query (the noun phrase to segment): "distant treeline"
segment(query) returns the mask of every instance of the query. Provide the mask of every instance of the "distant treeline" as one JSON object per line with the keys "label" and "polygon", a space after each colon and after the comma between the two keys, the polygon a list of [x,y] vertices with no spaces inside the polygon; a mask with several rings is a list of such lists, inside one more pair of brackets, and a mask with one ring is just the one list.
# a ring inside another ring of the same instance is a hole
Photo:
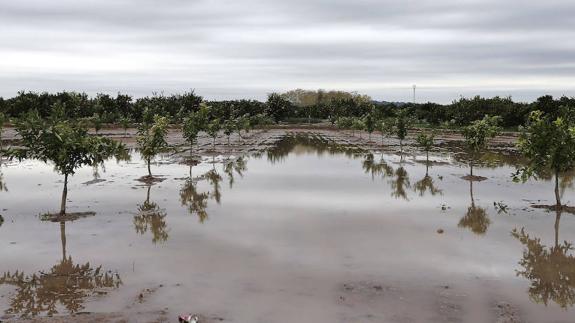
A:
{"label": "distant treeline", "polygon": [[266,102],[251,100],[206,101],[193,91],[174,95],[156,95],[134,99],[131,95],[122,94],[112,95],[102,94],[91,97],[84,93],[68,92],[50,93],[20,92],[13,98],[0,98],[0,112],[11,118],[18,117],[30,110],[37,110],[42,117],[49,117],[55,105],[63,110],[66,117],[73,119],[78,118],[97,118],[105,123],[117,123],[124,118],[134,122],[141,122],[145,111],[165,116],[173,123],[179,123],[190,113],[198,110],[202,101],[210,106],[210,117],[226,120],[248,115],[264,115],[278,122],[294,119],[309,120],[327,120],[334,122],[341,117],[361,117],[370,114],[377,119],[394,118],[399,110],[405,109],[412,118],[423,124],[448,127],[465,126],[488,115],[500,117],[502,126],[510,128],[525,124],[530,111],[539,110],[552,118],[565,114],[575,115],[575,98],[563,97],[555,99],[551,96],[543,96],[530,103],[515,102],[509,97],[501,97],[485,98],[477,96],[472,98],[462,98],[449,104],[426,103],[418,104],[409,103],[403,104],[375,102],[368,96],[352,92],[334,91],[311,91],[297,89],[282,94],[274,93],[270,94]]}

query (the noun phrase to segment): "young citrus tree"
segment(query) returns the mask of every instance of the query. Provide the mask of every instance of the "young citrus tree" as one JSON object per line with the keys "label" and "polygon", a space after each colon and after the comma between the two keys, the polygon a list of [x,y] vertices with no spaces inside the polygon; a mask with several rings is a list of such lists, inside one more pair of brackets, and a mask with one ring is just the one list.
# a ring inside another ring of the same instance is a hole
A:
{"label": "young citrus tree", "polygon": [[213,140],[213,148],[215,151],[215,142],[219,132],[221,128],[220,121],[219,119],[214,119],[207,125],[207,129],[206,130],[208,134]]}
{"label": "young citrus tree", "polygon": [[530,114],[527,125],[523,129],[518,142],[518,148],[528,160],[528,165],[518,170],[514,180],[521,180],[526,181],[527,179],[550,171],[555,176],[555,188],[556,206],[559,210],[562,207],[559,186],[559,178],[561,174],[575,169],[575,126],[570,124],[560,117],[554,120],[544,117],[543,113],[539,111],[535,111]]}
{"label": "young citrus tree", "polygon": [[382,147],[384,143],[384,136],[392,132],[392,124],[389,122],[384,121],[386,120],[380,120],[376,123],[376,127],[379,132],[380,130],[381,136],[381,143]]}
{"label": "young citrus tree", "polygon": [[408,131],[408,127],[409,119],[407,114],[407,110],[403,109],[399,111],[395,121],[395,133],[397,137],[400,141],[400,151],[403,152],[403,140],[407,137]]}
{"label": "young citrus tree", "polygon": [[148,177],[152,179],[151,166],[151,160],[168,146],[166,139],[168,122],[167,118],[159,115],[153,115],[153,123],[143,122],[138,129],[137,143],[141,156],[147,162]]}
{"label": "young citrus tree", "polygon": [[374,118],[371,113],[368,113],[364,118],[364,120],[365,128],[368,133],[369,137],[369,141],[371,141],[371,136],[372,134],[375,130],[376,126],[376,122]]}
{"label": "young citrus tree", "polygon": [[93,166],[105,160],[118,154],[124,148],[121,144],[108,138],[89,135],[87,129],[81,123],[66,121],[57,121],[53,118],[49,120],[42,119],[37,111],[27,113],[23,118],[16,121],[16,131],[21,137],[21,148],[10,149],[9,154],[11,158],[26,159],[35,159],[54,164],[55,170],[64,176],[64,185],[61,202],[60,214],[65,214],[66,208],[68,177],[74,174],[77,169],[83,166]]}
{"label": "young citrus tree", "polygon": [[230,145],[230,137],[233,133],[236,128],[236,124],[235,120],[229,119],[224,122],[223,127],[224,134],[227,136],[228,148]]}
{"label": "young citrus tree", "polygon": [[2,113],[0,113],[0,154],[3,148],[2,138],[2,134],[5,121],[6,123],[6,118],[4,114]]}
{"label": "young citrus tree", "polygon": [[463,129],[462,133],[465,139],[465,143],[470,156],[470,176],[473,177],[473,163],[475,159],[479,158],[479,154],[486,149],[490,140],[499,134],[500,130],[499,126],[500,118],[496,116],[491,117],[487,115],[482,119],[474,121],[468,126]]}
{"label": "young citrus tree", "polygon": [[365,129],[365,123],[359,118],[353,118],[352,125],[352,129],[359,132],[359,136],[361,139],[361,131]]}
{"label": "young citrus tree", "polygon": [[429,163],[429,151],[433,148],[434,144],[435,135],[432,133],[429,134],[421,132],[417,137],[416,140],[417,145],[421,148],[426,152],[426,162]]}
{"label": "young citrus tree", "polygon": [[190,155],[192,155],[193,147],[197,140],[198,135],[201,130],[203,130],[206,118],[204,113],[200,110],[200,111],[190,113],[187,118],[184,119],[182,126],[182,131],[183,137],[190,145]]}
{"label": "young citrus tree", "polygon": [[120,119],[120,123],[124,131],[124,137],[127,137],[127,130],[130,126],[131,120],[129,117],[123,117]]}

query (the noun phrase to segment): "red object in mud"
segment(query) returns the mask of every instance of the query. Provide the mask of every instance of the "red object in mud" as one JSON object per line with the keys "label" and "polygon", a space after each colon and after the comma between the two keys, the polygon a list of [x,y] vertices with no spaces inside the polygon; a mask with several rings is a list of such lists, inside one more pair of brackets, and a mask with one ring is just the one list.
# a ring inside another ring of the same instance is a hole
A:
{"label": "red object in mud", "polygon": [[179,318],[179,323],[199,323],[199,319],[198,316],[189,314],[187,315],[180,315]]}

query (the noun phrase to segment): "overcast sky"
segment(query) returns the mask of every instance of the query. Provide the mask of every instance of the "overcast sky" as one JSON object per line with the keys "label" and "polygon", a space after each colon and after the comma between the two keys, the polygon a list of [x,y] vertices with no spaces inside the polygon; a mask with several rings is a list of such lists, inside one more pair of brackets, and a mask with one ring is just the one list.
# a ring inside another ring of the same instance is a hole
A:
{"label": "overcast sky", "polygon": [[0,96],[14,96],[18,90],[51,91],[67,90],[114,93],[119,91],[141,96],[163,91],[168,94],[191,89],[209,99],[246,98],[262,99],[270,92],[296,88],[349,90],[368,94],[377,100],[400,101],[411,100],[412,84],[417,84],[417,101],[449,102],[461,95],[512,95],[517,101],[531,100],[543,94],[575,96],[575,1],[567,0],[233,0],[0,0]]}

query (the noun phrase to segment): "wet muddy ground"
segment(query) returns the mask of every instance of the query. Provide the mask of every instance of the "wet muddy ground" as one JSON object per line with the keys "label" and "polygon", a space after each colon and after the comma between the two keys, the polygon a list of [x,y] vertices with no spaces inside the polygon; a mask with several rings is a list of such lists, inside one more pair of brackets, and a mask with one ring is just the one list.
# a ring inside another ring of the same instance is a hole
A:
{"label": "wet muddy ground", "polygon": [[[404,154],[399,154],[399,142],[386,138],[383,147],[375,134],[370,142],[346,132],[321,129],[274,129],[250,131],[242,140],[234,136],[228,147],[226,137],[219,137],[214,152],[210,138],[203,137],[192,153],[198,164],[190,168],[190,152],[173,130],[170,141],[176,148],[157,159],[151,171],[163,180],[150,185],[137,180],[148,171],[135,150],[130,161],[108,161],[101,169],[84,168],[70,179],[69,206],[70,219],[50,219],[41,215],[57,210],[63,182],[50,166],[36,161],[3,161],[0,212],[5,220],[0,229],[0,320],[40,322],[176,322],[179,313],[201,314],[201,322],[573,322],[575,297],[575,258],[569,244],[575,240],[575,219],[572,214],[551,212],[530,206],[553,203],[553,183],[547,180],[513,183],[511,174],[522,161],[511,150],[512,137],[501,140],[480,161],[474,173],[487,179],[480,181],[463,180],[469,171],[457,137],[441,138],[439,148],[432,152],[430,163],[408,140]],[[562,179],[563,200],[570,205],[575,204],[571,175]],[[102,130],[132,146],[134,138],[123,138],[123,131]]]}

